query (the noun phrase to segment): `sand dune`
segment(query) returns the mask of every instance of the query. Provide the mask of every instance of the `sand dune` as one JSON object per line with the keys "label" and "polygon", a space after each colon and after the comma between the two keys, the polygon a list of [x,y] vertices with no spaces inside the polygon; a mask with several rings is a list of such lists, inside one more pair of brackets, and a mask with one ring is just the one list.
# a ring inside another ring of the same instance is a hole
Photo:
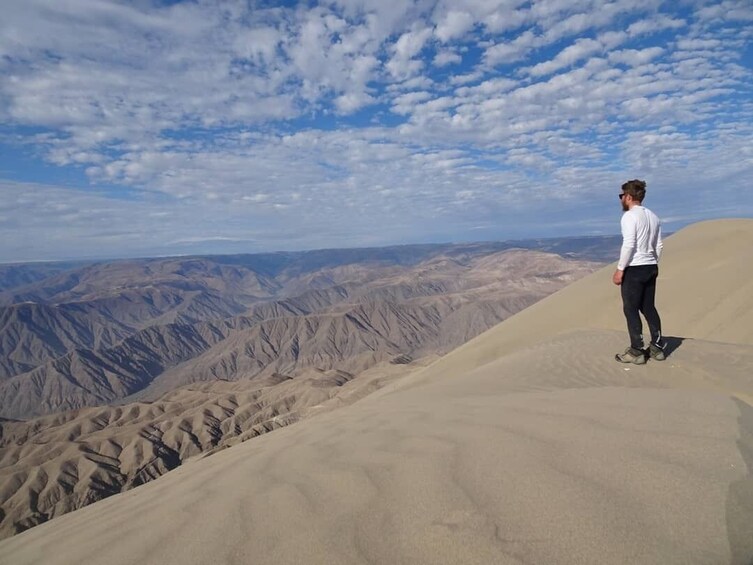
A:
{"label": "sand dune", "polygon": [[87,507],[0,543],[0,563],[305,563],[309,564],[398,563],[595,563],[726,563],[749,565],[753,560],[753,319],[753,219],[696,224],[669,238],[661,271],[659,306],[674,349],[667,361],[639,367],[614,364],[612,354],[626,345],[617,289],[610,282],[611,267],[587,277],[509,319],[422,370],[400,380],[351,405],[189,463],[154,482]]}

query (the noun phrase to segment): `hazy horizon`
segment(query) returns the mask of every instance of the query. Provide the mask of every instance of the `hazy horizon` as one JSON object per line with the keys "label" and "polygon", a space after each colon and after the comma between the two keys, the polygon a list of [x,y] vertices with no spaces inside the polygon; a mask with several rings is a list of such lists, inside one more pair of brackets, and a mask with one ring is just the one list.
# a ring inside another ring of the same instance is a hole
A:
{"label": "hazy horizon", "polygon": [[[40,263],[82,263],[106,261],[118,261],[202,257],[215,257],[247,255],[302,254],[313,252],[330,252],[360,250],[375,250],[406,247],[442,247],[449,246],[508,244],[521,243],[537,241],[562,241],[586,238],[602,239],[615,238],[620,234],[606,234],[604,235],[568,235],[556,237],[537,237],[490,240],[449,241],[413,242],[376,246],[333,247],[298,249],[279,249],[252,251],[189,253],[166,255],[99,256],[85,257],[65,257],[61,259],[41,259],[26,261],[0,261],[0,266],[7,265],[18,265]],[[674,232],[668,232],[664,235],[670,235]]]}

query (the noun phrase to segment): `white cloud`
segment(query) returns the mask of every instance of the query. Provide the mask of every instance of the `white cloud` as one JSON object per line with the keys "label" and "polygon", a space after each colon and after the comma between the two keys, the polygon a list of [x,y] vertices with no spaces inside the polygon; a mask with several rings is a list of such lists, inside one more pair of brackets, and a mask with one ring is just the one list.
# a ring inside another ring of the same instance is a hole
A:
{"label": "white cloud", "polygon": [[462,62],[462,57],[458,54],[454,52],[450,51],[441,51],[436,54],[433,60],[433,64],[438,67],[443,67],[452,64],[456,64]]}
{"label": "white cloud", "polygon": [[409,59],[419,54],[432,34],[431,28],[426,28],[412,30],[401,35],[394,45],[393,49],[396,57],[404,59]]}
{"label": "white cloud", "polygon": [[495,78],[483,82],[475,86],[469,87],[460,87],[455,92],[456,96],[461,99],[466,103],[470,101],[477,102],[493,102],[500,99],[499,97],[507,93],[516,88],[519,84],[517,81],[506,78]]}
{"label": "white cloud", "polygon": [[475,20],[471,14],[463,11],[451,10],[445,16],[442,21],[436,27],[434,34],[440,41],[445,42],[461,37],[473,27]]}
{"label": "white cloud", "polygon": [[[611,24],[627,13],[638,13],[658,10],[662,0],[596,0],[592,2],[574,2],[566,3],[552,2],[560,8],[558,19],[553,18],[546,23],[544,37],[548,44],[566,37],[582,35],[589,30],[599,30]],[[564,18],[560,16],[570,11],[572,13]],[[579,8],[584,10],[579,12]]]}
{"label": "white cloud", "polygon": [[720,21],[753,21],[753,8],[747,0],[725,0],[710,6],[705,6],[698,10],[697,15],[701,20]]}
{"label": "white cloud", "polygon": [[234,39],[233,48],[241,58],[247,59],[253,64],[257,66],[265,66],[274,62],[278,55],[278,50],[281,46],[284,38],[280,30],[272,27],[264,26],[240,31]]}
{"label": "white cloud", "polygon": [[711,39],[691,38],[689,39],[681,39],[677,41],[677,48],[681,50],[712,50],[724,47],[721,41],[717,39]]}
{"label": "white cloud", "polygon": [[556,168],[556,163],[552,160],[543,155],[537,151],[532,151],[526,148],[516,148],[509,151],[506,156],[507,163],[514,166],[520,166],[527,169],[532,169],[540,171],[552,170]]}
{"label": "white cloud", "polygon": [[475,71],[465,74],[455,75],[450,78],[450,84],[454,86],[467,84],[473,82],[480,80],[484,76],[483,72],[479,71]]}
{"label": "white cloud", "polygon": [[416,104],[428,100],[432,98],[432,94],[425,91],[417,91],[400,95],[393,100],[393,111],[399,114],[410,114],[414,112]]}
{"label": "white cloud", "polygon": [[393,77],[398,80],[404,80],[411,77],[419,72],[423,68],[424,64],[422,60],[413,58],[421,52],[425,45],[432,35],[432,30],[427,27],[416,29],[402,34],[392,47],[393,57],[387,62],[386,67]]}
{"label": "white cloud", "polygon": [[661,55],[665,50],[661,47],[648,47],[650,48],[639,49],[626,49],[610,53],[608,58],[610,62],[634,66],[644,65],[650,61],[655,59]]}
{"label": "white cloud", "polygon": [[[484,25],[489,32],[495,34],[506,32],[518,29],[529,20],[529,14],[524,10],[515,8],[511,6],[502,6],[490,14],[482,20]],[[523,1],[511,3],[516,7],[524,3]]]}
{"label": "white cloud", "polygon": [[338,111],[343,114],[349,114],[357,110],[375,102],[375,98],[366,93],[360,92],[350,92],[337,97],[334,102]]}
{"label": "white cloud", "polygon": [[507,42],[497,43],[489,47],[485,50],[484,57],[485,63],[491,66],[502,64],[508,64],[523,60],[526,56],[537,44],[537,38],[533,31],[526,30],[511,41]]}
{"label": "white cloud", "polygon": [[643,19],[630,24],[627,29],[628,35],[635,36],[652,33],[668,29],[678,29],[684,27],[686,23],[685,19],[674,18],[663,16],[654,16],[648,19]]}
{"label": "white cloud", "polygon": [[555,58],[550,61],[540,63],[531,68],[530,73],[534,76],[539,76],[549,74],[562,68],[569,66],[598,52],[603,49],[602,43],[596,40],[587,39],[579,39],[573,44],[565,48],[557,54]]}

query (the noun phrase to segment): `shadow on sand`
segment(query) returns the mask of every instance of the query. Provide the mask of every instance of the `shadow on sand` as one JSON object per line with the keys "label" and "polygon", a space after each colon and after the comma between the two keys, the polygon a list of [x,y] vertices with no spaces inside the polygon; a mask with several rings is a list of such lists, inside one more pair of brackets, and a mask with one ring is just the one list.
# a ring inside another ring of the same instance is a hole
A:
{"label": "shadow on sand", "polygon": [[678,349],[686,338],[679,337],[673,336],[662,336],[666,344],[665,351],[665,355],[668,357],[672,355],[674,351]]}

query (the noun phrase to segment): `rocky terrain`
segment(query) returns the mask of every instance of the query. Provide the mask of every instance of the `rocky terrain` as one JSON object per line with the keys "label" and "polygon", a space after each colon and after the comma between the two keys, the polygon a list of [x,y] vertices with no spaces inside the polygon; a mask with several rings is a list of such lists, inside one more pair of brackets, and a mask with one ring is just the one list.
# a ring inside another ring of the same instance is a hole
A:
{"label": "rocky terrain", "polygon": [[222,378],[232,380],[276,372],[293,373],[300,368],[341,369],[356,373],[373,364],[400,355],[419,357],[425,353],[443,353],[594,268],[595,263],[493,243],[446,246],[407,246],[395,248],[201,258],[146,259],[87,265],[6,290],[0,296],[0,323],[0,417],[22,419],[60,411],[115,402],[130,396],[150,397],[189,382]]}

